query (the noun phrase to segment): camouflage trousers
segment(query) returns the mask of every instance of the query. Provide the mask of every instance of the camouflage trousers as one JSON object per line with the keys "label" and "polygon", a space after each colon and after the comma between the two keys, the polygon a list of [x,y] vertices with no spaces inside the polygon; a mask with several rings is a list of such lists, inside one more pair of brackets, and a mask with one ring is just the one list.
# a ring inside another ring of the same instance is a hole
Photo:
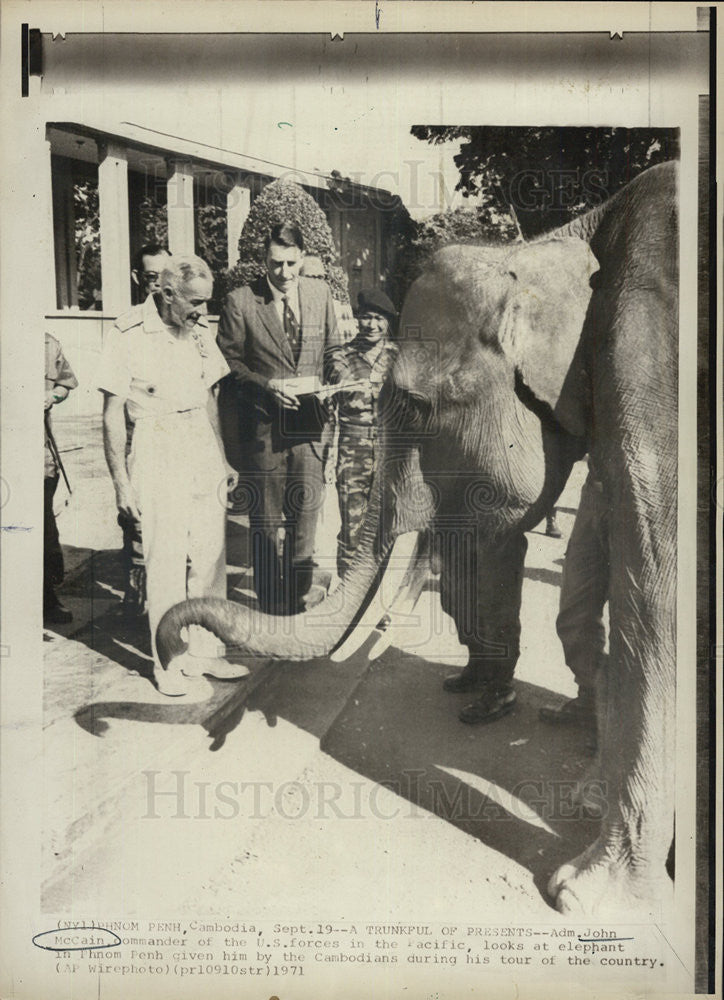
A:
{"label": "camouflage trousers", "polygon": [[376,447],[376,440],[369,438],[347,436],[341,428],[338,447],[336,485],[338,494],[341,525],[338,537],[337,558],[337,572],[341,579],[348,570],[357,547],[368,503],[373,478]]}

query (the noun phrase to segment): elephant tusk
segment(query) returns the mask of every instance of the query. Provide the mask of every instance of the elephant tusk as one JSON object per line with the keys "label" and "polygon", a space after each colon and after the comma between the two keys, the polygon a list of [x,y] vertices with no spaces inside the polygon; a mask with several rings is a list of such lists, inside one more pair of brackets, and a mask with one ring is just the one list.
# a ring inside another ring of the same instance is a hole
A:
{"label": "elephant tusk", "polygon": [[425,556],[419,556],[411,570],[410,577],[406,587],[401,588],[384,620],[378,624],[377,629],[379,635],[369,652],[368,657],[370,661],[376,660],[389,648],[394,638],[395,629],[399,627],[405,628],[420,624],[417,617],[412,621],[407,621],[414,611],[421,594],[430,575],[429,559]]}
{"label": "elephant tusk", "polygon": [[375,630],[378,624],[389,612],[409,573],[412,562],[417,550],[419,533],[415,531],[398,536],[394,543],[387,568],[377,590],[362,617],[350,634],[329,657],[334,662],[342,662],[356,653]]}

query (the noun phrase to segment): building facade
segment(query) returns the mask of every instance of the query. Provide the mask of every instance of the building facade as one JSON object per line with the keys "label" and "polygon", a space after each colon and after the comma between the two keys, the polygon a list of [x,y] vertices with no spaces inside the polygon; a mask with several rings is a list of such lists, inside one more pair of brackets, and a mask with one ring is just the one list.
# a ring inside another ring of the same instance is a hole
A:
{"label": "building facade", "polygon": [[[361,287],[384,287],[391,262],[391,237],[397,215],[404,210],[399,199],[383,190],[352,183],[340,177],[284,168],[235,152],[168,135],[137,125],[103,127],[81,122],[54,121],[46,123],[46,142],[52,193],[52,238],[56,308],[46,315],[46,329],[59,339],[72,359],[82,387],[75,395],[77,412],[98,413],[101,399],[92,389],[93,373],[107,327],[136,301],[130,272],[134,256],[145,243],[165,242],[173,254],[198,253],[208,261],[217,275],[237,263],[239,236],[254,199],[269,182],[280,177],[298,182],[324,210],[348,277],[351,303]],[[351,320],[350,309],[341,308],[342,319]],[[218,306],[219,296],[217,291],[211,307]]]}

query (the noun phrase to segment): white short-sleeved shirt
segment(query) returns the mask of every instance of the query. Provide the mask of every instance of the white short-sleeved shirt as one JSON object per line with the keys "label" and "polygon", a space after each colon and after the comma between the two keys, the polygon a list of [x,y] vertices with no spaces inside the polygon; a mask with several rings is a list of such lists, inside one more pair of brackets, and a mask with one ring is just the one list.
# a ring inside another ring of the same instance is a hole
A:
{"label": "white short-sleeved shirt", "polygon": [[230,371],[203,317],[199,319],[192,332],[178,337],[162,322],[152,294],[141,304],[134,307],[118,319],[110,331],[103,346],[96,381],[98,389],[127,400],[129,416],[134,420],[145,417],[185,411],[206,406],[209,390]]}

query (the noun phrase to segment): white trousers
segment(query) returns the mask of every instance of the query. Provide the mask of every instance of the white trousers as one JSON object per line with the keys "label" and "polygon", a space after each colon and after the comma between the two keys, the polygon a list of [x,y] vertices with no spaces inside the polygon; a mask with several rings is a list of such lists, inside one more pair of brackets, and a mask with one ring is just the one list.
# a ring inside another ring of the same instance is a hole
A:
{"label": "white trousers", "polygon": [[[141,527],[147,578],[147,600],[154,662],[159,666],[155,642],[156,628],[164,613],[178,602],[197,597],[226,597],[225,536],[226,510],[226,474],[217,439],[204,409],[197,409],[158,417],[144,417],[136,421],[129,465],[131,483],[141,514]],[[198,629],[190,638],[190,651],[196,655],[215,655],[220,652],[219,643],[204,630]]]}

